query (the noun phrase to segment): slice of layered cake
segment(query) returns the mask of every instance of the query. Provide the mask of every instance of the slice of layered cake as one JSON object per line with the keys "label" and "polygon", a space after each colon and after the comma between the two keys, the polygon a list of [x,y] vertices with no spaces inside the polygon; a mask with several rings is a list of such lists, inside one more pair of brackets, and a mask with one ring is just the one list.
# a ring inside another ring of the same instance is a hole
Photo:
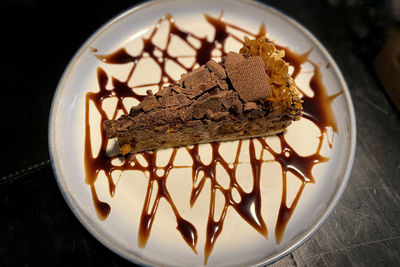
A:
{"label": "slice of layered cake", "polygon": [[122,116],[116,120],[109,120],[104,122],[105,133],[108,138],[118,138],[118,143],[122,154],[133,153],[150,150],[217,141],[225,141],[271,135],[282,132],[292,121],[300,118],[302,111],[301,99],[293,81],[288,72],[288,64],[283,60],[284,52],[277,50],[272,42],[263,37],[256,40],[245,39],[245,45],[240,49],[240,53],[230,52],[219,62],[212,60],[189,73],[182,75],[180,80],[175,83],[164,88],[155,94],[150,91],[140,104],[131,108],[130,113]]}

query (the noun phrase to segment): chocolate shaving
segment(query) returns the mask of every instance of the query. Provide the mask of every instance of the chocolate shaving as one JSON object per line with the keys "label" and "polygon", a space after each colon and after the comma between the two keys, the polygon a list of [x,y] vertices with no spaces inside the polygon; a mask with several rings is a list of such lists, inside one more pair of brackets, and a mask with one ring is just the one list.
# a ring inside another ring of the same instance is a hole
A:
{"label": "chocolate shaving", "polygon": [[230,80],[234,88],[238,93],[239,97],[245,102],[251,101],[255,101],[266,98],[270,96],[270,91],[269,80],[267,75],[265,71],[265,64],[260,56],[249,57],[247,60],[240,56],[234,55],[232,52],[228,54],[225,64],[227,73]]}
{"label": "chocolate shaving", "polygon": [[206,66],[210,72],[214,72],[217,77],[221,79],[225,79],[227,78],[226,73],[223,67],[215,61],[213,60],[209,60],[206,64]]}
{"label": "chocolate shaving", "polygon": [[192,89],[198,91],[201,93],[214,87],[217,85],[217,81],[216,83],[217,78],[216,76],[211,74],[205,66],[202,66],[189,73],[182,75],[182,78],[181,78],[183,86],[186,88]]}
{"label": "chocolate shaving", "polygon": [[243,61],[245,60],[245,59],[242,54],[237,53],[233,52],[229,52],[225,59],[223,64],[224,64],[225,69],[228,73],[228,70],[234,68],[238,65]]}
{"label": "chocolate shaving", "polygon": [[162,105],[166,108],[173,107],[179,105],[179,101],[177,97],[175,96],[169,96],[163,99],[164,100],[165,100],[163,104],[165,105]]}
{"label": "chocolate shaving", "polygon": [[168,96],[171,94],[171,90],[172,86],[167,86],[163,87],[159,92],[158,91],[156,95],[159,97],[163,97]]}
{"label": "chocolate shaving", "polygon": [[203,93],[200,89],[196,88],[192,89],[194,88],[182,88],[181,91],[183,94],[187,95],[188,98],[193,99],[202,94]]}
{"label": "chocolate shaving", "polygon": [[142,109],[146,112],[148,112],[157,108],[161,105],[160,104],[157,100],[155,96],[149,95],[143,99],[143,100],[140,105],[141,105]]}
{"label": "chocolate shaving", "polygon": [[185,122],[189,121],[192,117],[193,119],[193,107],[188,107],[190,108],[184,109],[179,110],[179,116],[182,121]]}

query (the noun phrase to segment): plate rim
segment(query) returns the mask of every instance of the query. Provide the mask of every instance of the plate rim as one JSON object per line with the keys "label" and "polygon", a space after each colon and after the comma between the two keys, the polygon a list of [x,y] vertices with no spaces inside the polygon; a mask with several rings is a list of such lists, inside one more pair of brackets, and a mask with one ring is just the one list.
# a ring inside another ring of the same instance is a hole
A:
{"label": "plate rim", "polygon": [[[75,201],[63,180],[60,174],[59,166],[57,166],[58,159],[56,151],[56,146],[54,138],[55,134],[55,110],[57,109],[62,91],[66,80],[75,64],[81,56],[100,35],[110,27],[124,17],[132,14],[141,9],[147,8],[154,5],[171,1],[172,0],[154,0],[135,5],[123,11],[110,19],[89,36],[76,52],[66,67],[59,81],[54,94],[50,110],[48,128],[48,143],[51,166],[58,186],[66,203],[75,216],[88,232],[98,240],[102,244],[116,254],[135,264],[154,266],[154,264],[133,253],[121,249],[117,244],[106,238],[103,232],[90,223],[88,216],[84,213]],[[349,179],[354,161],[356,146],[356,122],[354,108],[347,84],[337,64],[329,52],[311,32],[301,24],[290,16],[277,9],[266,4],[253,0],[238,0],[246,4],[257,7],[278,16],[292,25],[308,37],[325,57],[326,57],[343,89],[344,96],[349,112],[350,118],[350,136],[348,160],[341,180],[337,190],[333,197],[332,201],[326,206],[325,210],[306,231],[305,231],[281,250],[273,254],[269,257],[253,263],[253,266],[261,266],[268,265],[279,260],[295,250],[305,243],[310,237],[314,235],[325,222],[332,212],[340,200]]]}

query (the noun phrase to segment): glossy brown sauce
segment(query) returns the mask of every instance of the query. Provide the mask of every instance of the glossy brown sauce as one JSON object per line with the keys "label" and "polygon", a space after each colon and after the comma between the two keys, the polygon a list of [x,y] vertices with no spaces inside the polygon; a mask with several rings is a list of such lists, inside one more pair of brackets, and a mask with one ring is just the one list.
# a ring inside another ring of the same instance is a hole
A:
{"label": "glossy brown sauce", "polygon": [[[162,167],[156,165],[157,151],[141,153],[147,164],[143,165],[137,160],[136,155],[120,156],[108,156],[106,150],[109,142],[104,134],[102,123],[106,119],[116,119],[118,112],[128,113],[122,102],[125,97],[132,97],[140,101],[146,96],[135,93],[135,88],[156,85],[160,88],[167,82],[174,82],[165,70],[165,60],[170,59],[187,71],[191,71],[196,64],[203,65],[210,59],[214,49],[218,49],[222,56],[226,55],[225,40],[230,37],[242,42],[240,38],[229,32],[227,28],[232,28],[252,37],[260,37],[266,34],[265,24],[261,24],[259,32],[255,34],[239,27],[223,21],[222,14],[218,17],[204,16],[208,23],[215,28],[215,36],[212,41],[197,36],[193,33],[184,31],[177,26],[173,17],[169,15],[159,20],[149,38],[143,40],[144,47],[140,55],[132,56],[123,48],[107,55],[95,55],[102,61],[109,64],[117,64],[134,63],[126,80],[122,82],[112,77],[113,90],[105,89],[109,79],[107,73],[101,68],[97,69],[99,91],[86,93],[86,126],[84,155],[86,174],[86,183],[90,185],[94,205],[99,218],[103,220],[109,215],[111,208],[109,204],[99,200],[94,184],[100,171],[104,171],[108,180],[110,196],[114,196],[116,185],[111,177],[114,171],[138,170],[144,172],[148,178],[148,185],[138,231],[138,242],[140,247],[145,247],[149,238],[160,200],[165,199],[172,209],[176,220],[176,227],[185,241],[196,254],[198,235],[195,226],[181,216],[172,199],[166,185],[169,172],[173,169],[177,148],[173,149],[168,163]],[[308,156],[301,156],[287,143],[283,134],[278,135],[282,150],[278,153],[271,149],[264,138],[250,139],[249,144],[249,160],[252,172],[253,186],[250,192],[245,192],[237,181],[236,173],[243,142],[238,140],[234,164],[230,164],[220,155],[218,142],[212,144],[212,158],[210,164],[205,164],[200,160],[199,145],[185,148],[192,159],[192,186],[190,205],[194,205],[204,186],[207,179],[211,181],[211,194],[204,249],[204,263],[206,264],[216,242],[223,229],[228,208],[232,208],[250,225],[262,235],[268,238],[268,230],[261,213],[261,193],[260,182],[264,151],[268,151],[281,166],[283,183],[281,202],[275,229],[276,243],[280,243],[286,227],[295,209],[306,184],[315,182],[311,172],[314,165],[328,160],[320,152],[327,127],[332,127],[334,133],[338,131],[337,126],[330,104],[337,95],[328,96],[322,81],[319,67],[311,62],[315,69],[309,85],[314,93],[313,97],[304,96],[304,117],[309,119],[317,125],[321,132],[317,152]],[[146,56],[151,57],[161,67],[161,82],[132,87],[128,86],[128,82],[135,70],[137,61]],[[186,67],[178,61],[178,57],[169,56],[168,49],[172,36],[178,37],[196,51],[195,61],[190,67]],[[100,150],[97,156],[93,156],[90,136],[89,109],[90,102],[94,104],[101,117],[101,139]],[[285,50],[285,60],[294,67],[293,78],[301,72],[301,65],[307,61],[310,50],[304,54],[299,55],[284,47],[278,47]],[[286,204],[287,184],[287,172],[294,174],[302,183],[290,207]],[[153,38],[163,20],[170,24],[166,48],[162,49],[153,44]],[[226,190],[217,182],[216,169],[218,164],[223,167],[229,177],[229,186]],[[117,98],[117,104],[114,114],[109,118],[102,108],[102,102],[108,98]],[[221,192],[226,200],[219,219],[215,220],[215,201],[217,189]],[[200,48],[195,48],[188,40],[189,36],[200,41]],[[262,147],[261,154],[257,158],[254,142],[259,142]],[[240,201],[236,202],[231,195],[234,188],[240,196]],[[113,165],[112,161],[118,158],[123,163],[119,166]],[[163,60],[159,61],[155,54],[157,50],[161,52]],[[151,206],[150,200],[154,192],[156,197]],[[157,174],[157,170],[162,170],[162,175]]]}

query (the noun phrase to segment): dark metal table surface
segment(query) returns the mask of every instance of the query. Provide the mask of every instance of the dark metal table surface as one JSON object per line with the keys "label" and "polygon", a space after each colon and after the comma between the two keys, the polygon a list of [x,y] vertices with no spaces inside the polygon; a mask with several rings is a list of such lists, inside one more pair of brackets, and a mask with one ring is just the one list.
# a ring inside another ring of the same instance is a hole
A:
{"label": "dark metal table surface", "polygon": [[[0,2],[1,38],[1,65],[0,69],[2,101],[1,107],[3,139],[1,158],[0,183],[0,266],[43,265],[55,266],[60,265],[125,266],[130,264],[106,248],[87,232],[74,216],[63,199],[56,183],[49,160],[47,138],[48,119],[52,97],[63,71],[77,49],[95,30],[116,15],[133,5],[133,1],[50,1],[28,0],[4,0]],[[326,222],[313,237],[297,250],[274,264],[276,266],[400,266],[400,117],[373,72],[372,60],[384,42],[387,30],[394,24],[390,19],[391,1],[275,1],[264,1],[297,20],[312,32],[326,47],[338,64],[348,84],[354,104],[357,123],[357,146],[353,170],[346,189],[340,201]]]}

